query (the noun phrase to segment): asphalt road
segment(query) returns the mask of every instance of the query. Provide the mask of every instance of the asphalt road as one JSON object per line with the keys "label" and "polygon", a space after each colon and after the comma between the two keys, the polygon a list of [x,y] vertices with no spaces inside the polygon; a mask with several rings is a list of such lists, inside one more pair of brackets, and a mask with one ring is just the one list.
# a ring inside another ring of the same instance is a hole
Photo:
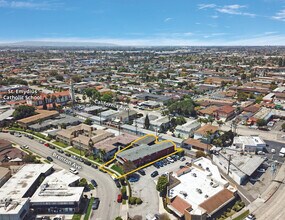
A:
{"label": "asphalt road", "polygon": [[[69,160],[75,162],[83,167],[79,170],[79,176],[88,180],[95,179],[98,184],[97,190],[95,192],[95,196],[100,198],[100,204],[97,210],[93,211],[91,219],[102,220],[111,219],[115,219],[115,217],[119,216],[120,212],[120,205],[116,201],[119,191],[114,182],[109,175],[97,170],[78,161],[68,157]],[[17,137],[8,133],[0,133],[0,138],[6,139],[19,145],[28,145],[30,150],[41,156],[45,158],[48,156],[52,156],[52,152],[56,151],[53,150],[36,141],[23,136],[21,137]],[[71,167],[63,162],[53,157],[54,160],[53,163],[65,169],[69,169]]]}

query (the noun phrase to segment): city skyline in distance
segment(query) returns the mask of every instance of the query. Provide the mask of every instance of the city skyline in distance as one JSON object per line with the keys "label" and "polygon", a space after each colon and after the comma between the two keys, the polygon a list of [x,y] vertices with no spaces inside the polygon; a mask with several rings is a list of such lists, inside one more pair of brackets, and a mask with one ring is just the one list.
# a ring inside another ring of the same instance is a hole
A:
{"label": "city skyline in distance", "polygon": [[285,46],[285,0],[259,0],[250,2],[245,0],[231,1],[202,1],[196,0],[190,1],[184,0],[174,1],[170,0],[144,1],[123,0],[95,1],[87,0],[83,2],[60,0],[16,1],[0,0],[0,18],[3,22],[1,27],[5,30],[0,33],[0,45],[22,45],[27,46],[34,44],[41,46],[52,44],[73,46],[192,46]]}

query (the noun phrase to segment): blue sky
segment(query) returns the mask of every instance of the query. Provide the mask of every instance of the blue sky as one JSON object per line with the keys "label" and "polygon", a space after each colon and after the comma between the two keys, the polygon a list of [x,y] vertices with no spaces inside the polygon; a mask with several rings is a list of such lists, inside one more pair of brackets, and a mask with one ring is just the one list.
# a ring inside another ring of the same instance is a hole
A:
{"label": "blue sky", "polygon": [[245,45],[285,45],[285,0],[217,0],[213,1],[191,0],[68,0],[0,0],[0,22],[1,26],[0,37],[0,42],[8,42],[32,40],[78,42],[95,42],[114,43],[120,45]]}

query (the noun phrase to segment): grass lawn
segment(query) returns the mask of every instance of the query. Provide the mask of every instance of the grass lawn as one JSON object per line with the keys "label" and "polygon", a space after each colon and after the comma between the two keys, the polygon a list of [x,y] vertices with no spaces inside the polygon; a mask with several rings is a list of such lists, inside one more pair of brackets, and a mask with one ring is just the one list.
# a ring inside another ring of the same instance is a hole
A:
{"label": "grass lawn", "polygon": [[234,220],[241,220],[245,219],[248,214],[249,216],[249,210],[247,210],[239,216],[233,219]]}
{"label": "grass lawn", "polygon": [[124,171],[123,170],[120,166],[114,165],[110,168],[121,174],[124,174]]}
{"label": "grass lawn", "polygon": [[[75,153],[79,155],[80,155],[80,150],[76,148],[73,147],[69,149],[70,151]],[[84,152],[85,151],[81,150],[81,156],[84,156]]]}
{"label": "grass lawn", "polygon": [[58,145],[60,147],[64,148],[68,147],[68,145],[62,142],[56,141],[54,141],[53,144]]}
{"label": "grass lawn", "polygon": [[72,220],[80,220],[82,215],[80,214],[74,214],[72,218]]}
{"label": "grass lawn", "polygon": [[93,200],[94,202],[94,197],[90,197],[92,198],[90,199],[86,213],[84,217],[84,220],[89,220],[89,217],[91,213],[92,206]]}

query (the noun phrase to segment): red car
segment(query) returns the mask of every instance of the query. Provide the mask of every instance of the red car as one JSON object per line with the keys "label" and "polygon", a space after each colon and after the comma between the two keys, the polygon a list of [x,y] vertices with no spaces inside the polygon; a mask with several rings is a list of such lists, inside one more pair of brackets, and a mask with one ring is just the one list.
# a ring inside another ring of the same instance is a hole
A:
{"label": "red car", "polygon": [[117,198],[117,202],[120,203],[122,202],[122,195],[120,193]]}
{"label": "red car", "polygon": [[49,147],[49,143],[45,143],[44,146]]}

